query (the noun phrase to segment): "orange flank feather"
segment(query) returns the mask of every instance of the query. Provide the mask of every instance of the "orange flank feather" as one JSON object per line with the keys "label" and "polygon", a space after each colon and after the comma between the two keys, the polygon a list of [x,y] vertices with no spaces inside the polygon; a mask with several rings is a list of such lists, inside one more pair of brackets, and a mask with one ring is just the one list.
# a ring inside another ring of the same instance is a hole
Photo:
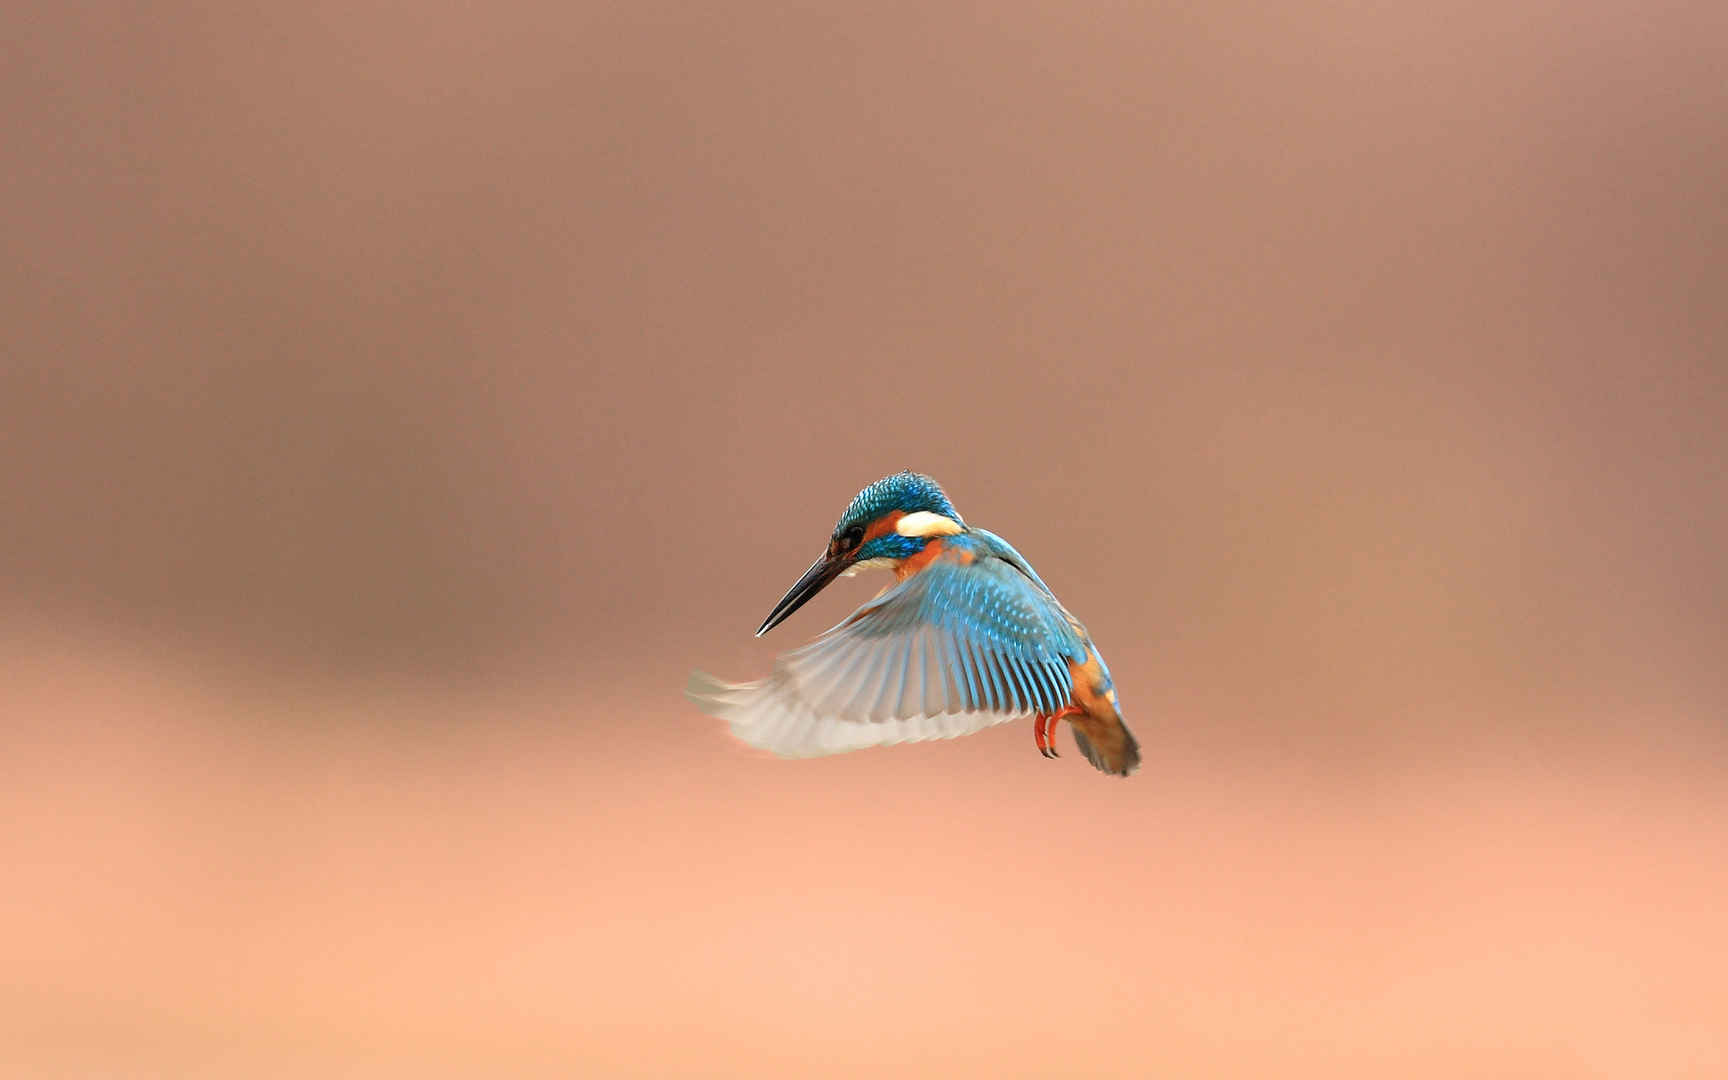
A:
{"label": "orange flank feather", "polygon": [[1117,775],[1127,775],[1138,766],[1140,759],[1138,744],[1121,720],[1115,690],[1110,687],[1094,650],[1090,650],[1083,662],[1069,662],[1076,708],[1065,710],[1050,721],[1046,740],[1053,743],[1055,720],[1065,715],[1073,726],[1082,753],[1101,771]]}

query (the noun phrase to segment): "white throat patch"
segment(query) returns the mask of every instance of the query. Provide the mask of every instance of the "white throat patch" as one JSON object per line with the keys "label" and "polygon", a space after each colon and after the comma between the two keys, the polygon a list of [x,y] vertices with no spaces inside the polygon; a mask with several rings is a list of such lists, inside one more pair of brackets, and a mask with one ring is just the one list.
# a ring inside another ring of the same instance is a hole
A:
{"label": "white throat patch", "polygon": [[896,565],[897,560],[887,557],[878,557],[855,562],[842,571],[840,577],[850,577],[871,569],[890,569]]}

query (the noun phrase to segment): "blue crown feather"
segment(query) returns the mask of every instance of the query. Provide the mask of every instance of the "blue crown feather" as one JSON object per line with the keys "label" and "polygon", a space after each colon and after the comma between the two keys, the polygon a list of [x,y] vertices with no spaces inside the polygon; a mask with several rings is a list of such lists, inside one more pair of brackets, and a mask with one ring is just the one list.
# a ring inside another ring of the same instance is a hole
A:
{"label": "blue crown feather", "polygon": [[963,520],[937,482],[932,477],[906,470],[883,478],[864,488],[849,504],[836,526],[835,533],[855,524],[867,524],[893,508],[909,513],[924,511],[944,515],[963,525]]}

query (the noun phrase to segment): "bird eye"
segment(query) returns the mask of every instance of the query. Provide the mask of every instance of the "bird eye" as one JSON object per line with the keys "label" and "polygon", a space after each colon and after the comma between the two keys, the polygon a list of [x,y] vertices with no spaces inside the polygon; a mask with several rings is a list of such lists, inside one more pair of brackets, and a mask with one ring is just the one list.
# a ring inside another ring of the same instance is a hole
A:
{"label": "bird eye", "polygon": [[841,536],[841,545],[843,550],[850,550],[859,546],[863,538],[864,530],[859,526],[855,525],[847,529]]}

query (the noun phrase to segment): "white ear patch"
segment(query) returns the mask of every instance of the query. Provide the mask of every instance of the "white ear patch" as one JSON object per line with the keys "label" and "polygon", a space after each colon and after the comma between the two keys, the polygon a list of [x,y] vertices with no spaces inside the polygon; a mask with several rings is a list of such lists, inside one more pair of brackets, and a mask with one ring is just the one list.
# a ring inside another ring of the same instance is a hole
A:
{"label": "white ear patch", "polygon": [[926,511],[919,511],[902,516],[896,523],[895,528],[898,534],[909,537],[924,537],[942,535],[955,535],[964,531],[961,525],[952,519],[943,515]]}

